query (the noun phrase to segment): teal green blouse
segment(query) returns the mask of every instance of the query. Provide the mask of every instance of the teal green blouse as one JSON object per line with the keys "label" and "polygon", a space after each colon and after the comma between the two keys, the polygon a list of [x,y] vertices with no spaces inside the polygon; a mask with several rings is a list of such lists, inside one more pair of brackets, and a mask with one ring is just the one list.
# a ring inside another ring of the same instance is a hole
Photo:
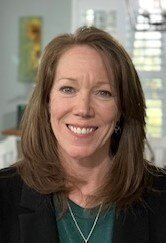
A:
{"label": "teal green blouse", "polygon": [[[106,212],[100,214],[96,225],[88,241],[88,243],[111,243],[112,241],[113,231],[113,227],[115,215],[115,207],[112,207],[111,209]],[[68,211],[59,221],[57,218],[57,225],[59,234],[60,242],[61,243],[83,243],[84,241],[77,228],[73,220],[69,210]],[[97,214],[99,209],[98,207],[90,211],[88,211],[73,202],[73,201],[69,200],[69,203],[76,220],[85,238],[87,238],[92,227]],[[56,209],[56,219],[58,215],[58,212]]]}

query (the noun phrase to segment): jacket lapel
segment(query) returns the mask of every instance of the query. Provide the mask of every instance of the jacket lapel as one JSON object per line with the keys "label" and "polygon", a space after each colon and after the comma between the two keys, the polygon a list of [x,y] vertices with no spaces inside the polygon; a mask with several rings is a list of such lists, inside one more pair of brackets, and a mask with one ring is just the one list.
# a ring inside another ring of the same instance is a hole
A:
{"label": "jacket lapel", "polygon": [[19,214],[20,228],[20,242],[23,243],[38,243],[36,242],[45,243],[57,243],[59,242],[58,237],[58,233],[53,205],[51,201],[51,195],[42,195],[36,192],[28,187],[23,183],[20,206],[21,206],[21,213]]}
{"label": "jacket lapel", "polygon": [[125,212],[121,212],[117,218],[115,219],[114,232],[113,239],[113,243],[149,243],[149,225],[148,214],[148,210],[143,207],[137,205],[133,207]]}
{"label": "jacket lapel", "polygon": [[[58,233],[55,216],[54,209],[52,201],[52,195],[42,195],[36,192],[28,187],[23,183],[20,203],[21,209],[21,213],[19,214],[20,228],[20,243],[34,243],[38,242],[43,243],[59,243]],[[149,231],[148,210],[143,207],[137,205],[125,212],[122,211],[116,218],[114,226],[113,243],[149,243]]]}

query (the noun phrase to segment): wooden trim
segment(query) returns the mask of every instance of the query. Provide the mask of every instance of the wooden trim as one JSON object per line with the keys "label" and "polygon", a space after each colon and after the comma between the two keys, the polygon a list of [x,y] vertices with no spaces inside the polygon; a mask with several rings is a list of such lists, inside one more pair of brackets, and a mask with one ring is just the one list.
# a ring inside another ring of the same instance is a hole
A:
{"label": "wooden trim", "polygon": [[8,136],[12,135],[20,137],[21,135],[21,130],[14,128],[10,128],[12,129],[8,129],[1,131],[2,135],[8,135]]}

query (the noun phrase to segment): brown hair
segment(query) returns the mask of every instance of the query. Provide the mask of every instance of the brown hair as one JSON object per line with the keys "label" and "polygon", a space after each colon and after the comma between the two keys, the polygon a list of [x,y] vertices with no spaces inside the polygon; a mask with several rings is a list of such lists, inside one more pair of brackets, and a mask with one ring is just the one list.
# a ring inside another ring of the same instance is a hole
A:
{"label": "brown hair", "polygon": [[[109,75],[113,74],[116,92],[117,92],[118,106],[121,116],[120,122],[121,132],[118,136],[115,132],[112,136],[112,144],[110,149],[114,155],[113,160],[112,167],[105,179],[105,183],[99,188],[94,197],[96,202],[104,201],[105,205],[116,203],[118,209],[125,208],[134,201],[141,200],[142,191],[145,187],[147,182],[146,178],[147,164],[143,157],[144,152],[145,132],[145,104],[144,97],[139,78],[131,60],[129,56],[124,49],[112,36],[105,32],[94,27],[84,27],[79,29],[73,34],[67,34],[61,35],[53,39],[46,47],[40,62],[35,89],[24,114],[22,125],[22,137],[21,141],[22,151],[22,159],[17,165],[18,170],[25,183],[39,192],[43,194],[56,193],[59,195],[64,195],[68,193],[70,189],[66,187],[67,176],[62,168],[58,158],[57,142],[50,124],[49,105],[49,99],[58,60],[64,52],[73,46],[78,45],[88,45],[97,50],[103,58]],[[61,200],[63,201],[65,197],[61,196]],[[94,201],[92,197],[90,204]]]}

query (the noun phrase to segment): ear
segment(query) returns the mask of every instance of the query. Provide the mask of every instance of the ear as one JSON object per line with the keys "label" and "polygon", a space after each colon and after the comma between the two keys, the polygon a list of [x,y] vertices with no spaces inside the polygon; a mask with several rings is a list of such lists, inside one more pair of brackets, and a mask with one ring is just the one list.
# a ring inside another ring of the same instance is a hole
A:
{"label": "ear", "polygon": [[122,132],[123,128],[124,119],[122,115],[121,115],[117,121],[116,124],[114,132],[116,136],[120,136]]}

